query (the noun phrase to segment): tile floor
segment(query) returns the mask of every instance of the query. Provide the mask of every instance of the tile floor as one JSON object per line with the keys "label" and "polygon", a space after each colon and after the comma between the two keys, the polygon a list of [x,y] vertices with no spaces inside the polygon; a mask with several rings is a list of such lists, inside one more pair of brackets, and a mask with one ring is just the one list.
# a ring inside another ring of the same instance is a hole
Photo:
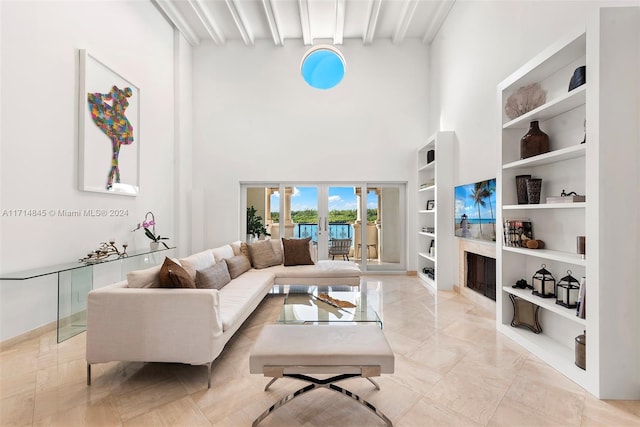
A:
{"label": "tile floor", "polygon": [[[382,389],[377,391],[366,381],[357,378],[340,383],[375,404],[398,426],[640,426],[640,401],[600,401],[497,332],[494,327],[494,315],[455,293],[441,292],[436,296],[414,277],[384,275],[363,278],[372,285],[382,284],[384,331],[396,355],[396,373],[377,378]],[[251,346],[263,326],[275,320],[282,306],[283,296],[268,296],[228,344],[224,352],[214,363],[212,389],[206,388],[206,368],[176,364],[112,363],[93,366],[93,386],[86,387],[85,338],[84,333],[57,345],[53,331],[0,351],[0,426],[48,426],[249,426],[255,417],[280,397],[299,388],[302,383],[294,380],[278,380],[267,393],[262,390],[269,379],[248,373],[248,357]],[[318,390],[300,397],[279,409],[262,422],[262,426],[384,426],[380,419],[353,401],[328,390]]]}

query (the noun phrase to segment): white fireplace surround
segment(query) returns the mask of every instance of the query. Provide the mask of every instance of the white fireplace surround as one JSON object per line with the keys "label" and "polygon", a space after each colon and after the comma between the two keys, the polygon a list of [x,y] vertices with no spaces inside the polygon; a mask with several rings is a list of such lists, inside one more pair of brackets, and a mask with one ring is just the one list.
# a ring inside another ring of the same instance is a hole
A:
{"label": "white fireplace surround", "polygon": [[492,300],[482,295],[477,292],[466,287],[467,271],[467,253],[472,253],[491,258],[496,259],[496,242],[474,240],[462,238],[458,238],[459,242],[459,275],[457,291],[462,295],[479,305],[495,313],[496,303]]}

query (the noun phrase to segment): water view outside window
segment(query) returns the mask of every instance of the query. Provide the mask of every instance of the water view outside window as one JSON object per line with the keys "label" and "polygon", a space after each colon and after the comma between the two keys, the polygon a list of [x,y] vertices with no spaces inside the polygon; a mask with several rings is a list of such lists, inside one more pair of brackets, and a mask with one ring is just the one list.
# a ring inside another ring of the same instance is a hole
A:
{"label": "water view outside window", "polygon": [[[328,204],[329,210],[329,239],[338,238],[353,238],[354,232],[352,225],[357,220],[357,198],[353,187],[330,187]],[[317,242],[318,217],[317,204],[317,189],[313,187],[294,187],[291,196],[291,219],[294,224],[294,238],[301,238],[311,237],[313,241]],[[367,199],[368,204],[367,211],[367,222],[375,222],[377,215],[377,195]],[[279,212],[274,211],[273,207],[278,205],[277,200],[272,200],[272,209],[271,216],[272,220],[277,221],[279,217]]]}

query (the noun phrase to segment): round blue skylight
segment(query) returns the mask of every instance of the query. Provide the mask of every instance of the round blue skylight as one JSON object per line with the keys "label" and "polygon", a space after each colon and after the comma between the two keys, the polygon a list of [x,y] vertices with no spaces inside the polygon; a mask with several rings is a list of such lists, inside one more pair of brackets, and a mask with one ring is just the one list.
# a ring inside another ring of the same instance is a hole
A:
{"label": "round blue skylight", "polygon": [[345,65],[344,58],[340,52],[332,46],[316,46],[305,53],[301,66],[301,72],[304,79],[310,86],[319,89],[329,89],[334,87],[343,79],[345,71]]}

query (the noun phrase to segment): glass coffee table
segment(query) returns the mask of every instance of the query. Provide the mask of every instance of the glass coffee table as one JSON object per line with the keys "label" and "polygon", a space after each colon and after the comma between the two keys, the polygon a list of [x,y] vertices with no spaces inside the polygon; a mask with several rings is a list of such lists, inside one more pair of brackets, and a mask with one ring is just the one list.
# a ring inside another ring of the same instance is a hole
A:
{"label": "glass coffee table", "polygon": [[319,324],[342,323],[375,323],[382,329],[383,323],[379,313],[380,298],[377,292],[370,292],[365,288],[358,291],[338,291],[328,290],[324,287],[310,286],[306,292],[286,293],[283,307],[276,323],[291,324]]}

